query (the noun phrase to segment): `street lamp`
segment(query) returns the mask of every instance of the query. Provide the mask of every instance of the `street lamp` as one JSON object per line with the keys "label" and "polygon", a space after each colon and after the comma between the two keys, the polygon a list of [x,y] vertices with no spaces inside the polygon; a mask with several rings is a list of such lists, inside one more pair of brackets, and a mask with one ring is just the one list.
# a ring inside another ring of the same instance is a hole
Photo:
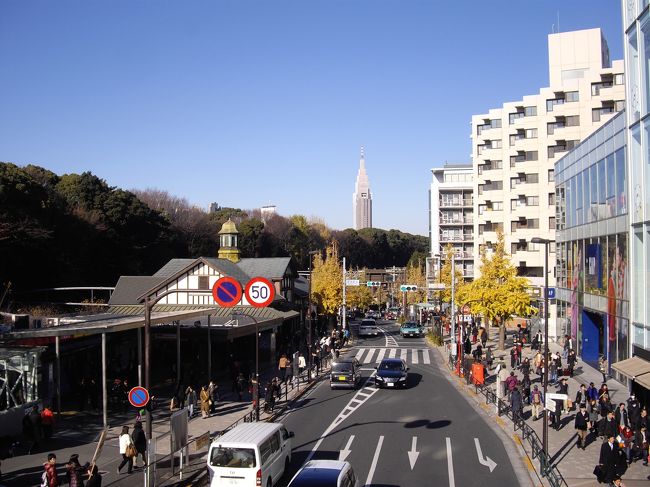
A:
{"label": "street lamp", "polygon": [[311,352],[312,344],[312,326],[311,303],[312,275],[312,256],[322,253],[319,249],[316,251],[309,251],[309,272],[308,305],[308,311],[307,309],[309,327],[308,330],[308,362],[309,366],[308,369],[308,373],[309,379],[311,379],[312,361],[312,356]]}
{"label": "street lamp", "polygon": [[544,401],[543,428],[543,435],[542,444],[543,442],[544,464],[542,470],[542,475],[544,475],[547,467],[546,462],[548,455],[548,411],[546,407],[548,382],[548,356],[549,352],[548,347],[548,266],[549,244],[555,240],[546,239],[539,237],[535,237],[531,239],[531,243],[539,244],[543,244],[545,248],[544,271],[544,365],[543,388]]}

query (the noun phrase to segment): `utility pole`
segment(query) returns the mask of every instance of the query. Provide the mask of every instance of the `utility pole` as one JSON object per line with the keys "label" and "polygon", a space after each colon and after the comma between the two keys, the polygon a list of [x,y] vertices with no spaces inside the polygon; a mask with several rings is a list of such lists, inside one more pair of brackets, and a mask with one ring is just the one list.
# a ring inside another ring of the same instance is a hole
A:
{"label": "utility pole", "polygon": [[342,318],[342,327],[344,331],[346,328],[346,314],[347,316],[346,309],[346,281],[347,277],[346,268],[346,259],[344,256],[342,260],[343,264],[343,295]]}
{"label": "utility pole", "polygon": [[457,353],[456,332],[456,324],[455,301],[455,257],[452,252],[451,259],[451,317],[452,347],[452,355]]}

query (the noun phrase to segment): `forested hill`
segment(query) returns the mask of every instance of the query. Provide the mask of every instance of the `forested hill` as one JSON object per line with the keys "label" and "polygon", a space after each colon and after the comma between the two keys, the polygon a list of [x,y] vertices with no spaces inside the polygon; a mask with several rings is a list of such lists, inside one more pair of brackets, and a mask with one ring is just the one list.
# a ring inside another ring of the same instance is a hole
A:
{"label": "forested hill", "polygon": [[225,208],[209,213],[161,190],[131,191],[113,187],[91,173],[57,175],[41,167],[30,165],[22,167],[11,163],[0,163],[0,287],[10,280],[15,291],[57,286],[114,286],[120,275],[151,275],[172,257],[216,256],[219,244],[218,233],[224,221],[231,217],[239,229],[239,245],[243,257],[293,256],[302,270],[308,268],[308,250],[323,249],[332,238],[338,242],[341,256],[346,256],[348,265],[354,268],[370,267],[405,266],[410,259],[422,260],[428,251],[428,239],[394,230],[366,229],[359,231],[348,229],[340,231],[329,229],[324,222],[298,215],[287,217],[276,215],[263,224],[259,211]]}

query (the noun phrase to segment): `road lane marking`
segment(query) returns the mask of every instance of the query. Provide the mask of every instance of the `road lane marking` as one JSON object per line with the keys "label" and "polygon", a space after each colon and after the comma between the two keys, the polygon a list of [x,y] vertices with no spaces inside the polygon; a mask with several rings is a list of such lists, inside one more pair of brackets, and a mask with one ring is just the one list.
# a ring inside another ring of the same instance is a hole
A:
{"label": "road lane marking", "polygon": [[455,481],[453,467],[453,462],[451,446],[451,441],[449,437],[446,438],[447,458],[448,467],[449,485],[451,487],[455,487]]}
{"label": "road lane marking", "polygon": [[412,349],[411,351],[412,363],[414,364],[418,364],[419,360],[418,354],[418,350],[416,349]]}
{"label": "road lane marking", "polygon": [[356,359],[361,363],[363,362],[362,359],[362,358],[366,351],[366,349],[359,349],[359,350],[356,355]]}
{"label": "road lane marking", "polygon": [[368,486],[372,485],[372,481],[376,467],[379,455],[383,442],[384,436],[380,436],[374,455],[365,485]]}
{"label": "road lane marking", "polygon": [[339,461],[345,461],[348,456],[351,452],[350,447],[355,437],[355,435],[351,435],[344,449],[340,450],[339,457]]}
{"label": "road lane marking", "polygon": [[380,363],[383,359],[383,357],[387,349],[383,349],[379,349],[376,361],[376,363]]}
{"label": "road lane marking", "polygon": [[486,455],[484,459],[481,448],[478,438],[474,438],[475,445],[479,463],[482,465],[487,466],[490,470],[490,474],[496,468],[497,464],[489,457]]}
{"label": "road lane marking", "polygon": [[420,453],[416,450],[417,448],[417,436],[413,436],[415,437],[412,437],[412,445],[411,450],[407,452],[411,469],[412,471],[418,458],[419,454]]}
{"label": "road lane marking", "polygon": [[402,359],[406,361],[407,359],[407,349],[401,349],[400,351],[400,355]]}
{"label": "road lane marking", "polygon": [[366,363],[375,363],[375,358],[374,360],[375,353],[377,349],[375,348],[371,348],[368,353],[368,354],[366,358]]}
{"label": "road lane marking", "polygon": [[396,350],[395,348],[391,348],[389,351],[388,358],[394,358],[396,354]]}
{"label": "road lane marking", "polygon": [[[375,371],[366,380],[359,391],[351,399],[346,406],[344,406],[339,414],[325,430],[321,435],[309,454],[305,462],[311,460],[323,441],[333,430],[356,410],[360,407],[376,393],[378,392],[378,388],[373,388],[367,387],[367,384],[374,382]],[[363,397],[363,400],[359,400],[358,397]],[[365,393],[361,391],[370,391]]]}
{"label": "road lane marking", "polygon": [[426,364],[430,364],[430,355],[429,350],[423,350],[423,363]]}

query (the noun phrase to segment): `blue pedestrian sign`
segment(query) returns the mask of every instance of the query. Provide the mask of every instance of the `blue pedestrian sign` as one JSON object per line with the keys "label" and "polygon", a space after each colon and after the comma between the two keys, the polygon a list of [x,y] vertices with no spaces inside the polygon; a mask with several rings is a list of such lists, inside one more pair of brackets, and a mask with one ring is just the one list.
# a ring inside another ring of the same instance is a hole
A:
{"label": "blue pedestrian sign", "polygon": [[554,287],[551,287],[547,288],[547,295],[548,299],[555,299],[556,297],[556,290]]}
{"label": "blue pedestrian sign", "polygon": [[149,392],[144,388],[139,386],[135,386],[129,391],[128,396],[129,401],[134,407],[138,408],[142,408],[146,406],[150,399]]}

